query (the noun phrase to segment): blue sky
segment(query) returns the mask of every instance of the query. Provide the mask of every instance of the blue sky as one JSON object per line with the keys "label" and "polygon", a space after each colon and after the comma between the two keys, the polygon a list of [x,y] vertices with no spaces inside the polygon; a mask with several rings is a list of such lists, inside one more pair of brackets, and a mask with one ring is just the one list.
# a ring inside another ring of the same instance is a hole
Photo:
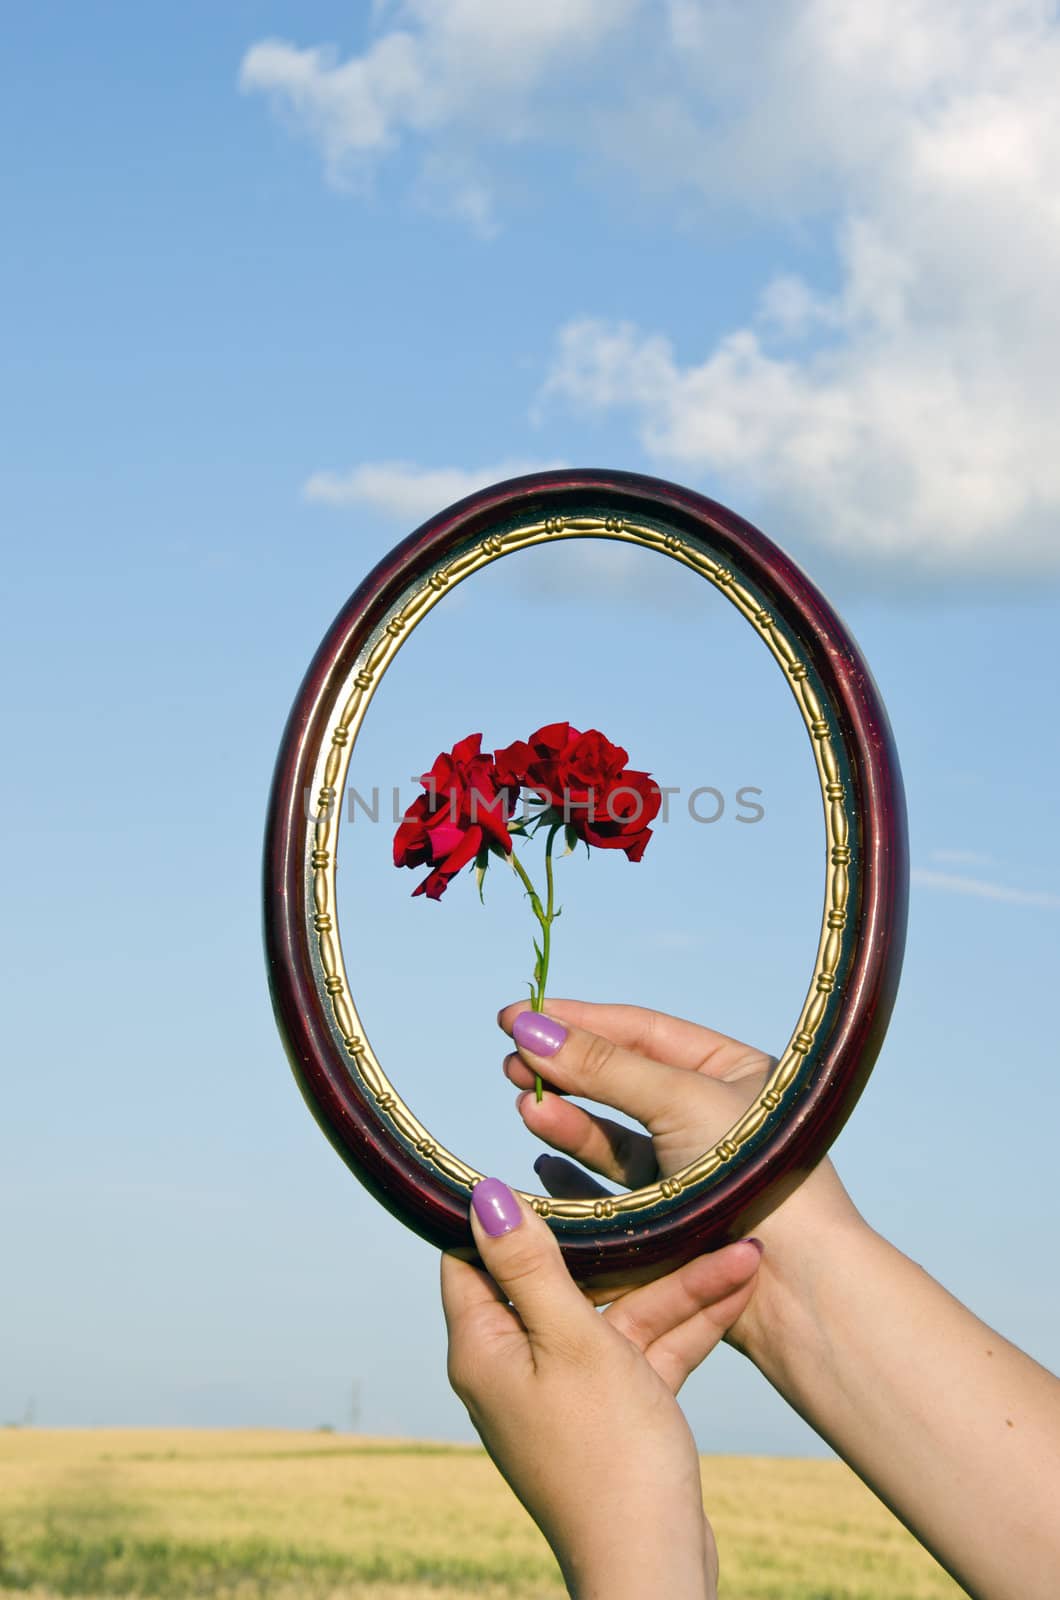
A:
{"label": "blue sky", "polygon": [[[258,872],[265,794],[285,714],[319,636],[364,572],[426,514],[513,467],[566,462],[648,470],[715,494],[791,548],[835,600],[865,651],[890,710],[909,793],[914,879],[906,973],[885,1053],[834,1155],[866,1216],[1002,1330],[1050,1365],[1060,1356],[1055,1285],[1057,1056],[1051,1000],[1060,925],[1055,716],[1059,488],[1052,411],[1057,357],[1056,26],[1048,6],[905,3],[873,18],[820,3],[783,4],[765,45],[742,9],[721,4],[416,2],[408,5],[34,6],[9,20],[5,193],[3,459],[7,1050],[2,1192],[6,1305],[0,1328],[0,1421],[34,1410],[41,1423],[348,1423],[355,1380],[364,1429],[467,1438],[469,1425],[445,1384],[435,1256],[372,1203],[325,1144],[298,1097],[270,1016],[260,944]],[[554,991],[659,1005],[774,1047],[787,1037],[811,961],[820,900],[818,814],[803,736],[769,661],[715,596],[690,590],[659,559],[575,547],[502,562],[438,609],[401,654],[357,750],[364,781],[405,785],[445,745],[481,726],[488,748],[558,716],[601,726],[665,782],[763,788],[764,822],[660,828],[643,862],[565,860]],[[506,876],[427,906],[388,864],[388,829],[348,829],[340,889],[344,944],[373,1044],[423,1119],[471,1160],[529,1187],[533,1149],[513,1113],[493,1012],[522,991],[531,926]],[[704,1450],[807,1451],[813,1437],[738,1359],[723,1351],[688,1386],[688,1408]]]}

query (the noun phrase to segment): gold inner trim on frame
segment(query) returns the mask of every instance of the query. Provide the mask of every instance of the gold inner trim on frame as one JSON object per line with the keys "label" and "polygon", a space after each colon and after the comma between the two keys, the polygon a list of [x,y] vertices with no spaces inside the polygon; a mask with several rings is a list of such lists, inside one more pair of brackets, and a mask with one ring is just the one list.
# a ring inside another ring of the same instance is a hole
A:
{"label": "gold inner trim on frame", "polygon": [[767,1083],[750,1108],[716,1145],[680,1171],[645,1188],[597,1200],[563,1200],[520,1192],[541,1216],[574,1219],[608,1218],[641,1211],[697,1185],[735,1157],[781,1103],[813,1043],[835,985],[848,909],[850,851],[843,785],[827,719],[809,679],[808,668],[770,614],[730,571],[681,537],[616,517],[559,516],[486,536],[435,572],[389,615],[374,643],[362,652],[341,689],[314,770],[317,810],[307,831],[306,878],[319,982],[330,1003],[325,1009],[338,1048],[350,1058],[380,1114],[439,1172],[469,1190],[484,1176],[437,1142],[395,1091],[368,1042],[350,992],[338,931],[335,882],[338,823],[349,761],[364,714],[386,670],[409,633],[453,585],[510,551],[561,537],[603,537],[634,543],[666,554],[702,575],[736,607],[766,644],[784,672],[810,736],[824,802],[827,872],[823,921],[813,976],[798,1022]]}

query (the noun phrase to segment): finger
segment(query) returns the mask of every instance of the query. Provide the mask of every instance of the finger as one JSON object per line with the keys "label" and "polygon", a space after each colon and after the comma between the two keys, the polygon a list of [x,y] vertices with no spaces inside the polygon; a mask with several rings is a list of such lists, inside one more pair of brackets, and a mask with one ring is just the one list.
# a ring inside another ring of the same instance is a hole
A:
{"label": "finger", "polygon": [[465,1260],[447,1252],[441,1255],[441,1292],[448,1339],[447,1372],[451,1386],[466,1403],[471,1402],[479,1386],[490,1372],[496,1372],[498,1365],[508,1374],[519,1371],[520,1358],[523,1364],[531,1359],[526,1334],[518,1316],[488,1273]]}
{"label": "finger", "polygon": [[[573,999],[550,999],[547,1003],[550,1011],[565,1023],[605,1036],[618,1045],[652,1060],[685,1070],[701,1071],[713,1076],[723,1076],[746,1061],[759,1069],[769,1060],[764,1053],[732,1037],[699,1024],[658,1011],[627,1004],[594,1003]],[[498,1024],[510,1036],[516,1015],[528,1007],[526,1000],[504,1006],[498,1014]]]}
{"label": "finger", "polygon": [[440,1269],[442,1302],[447,1329],[451,1336],[454,1325],[459,1318],[482,1308],[497,1305],[507,1309],[507,1300],[486,1271],[448,1252],[442,1252]]}
{"label": "finger", "polygon": [[556,1238],[543,1220],[499,1179],[482,1179],[472,1190],[471,1222],[477,1248],[488,1272],[518,1314],[532,1345],[544,1348],[559,1341],[568,1349],[595,1332],[595,1313],[566,1270]]}
{"label": "finger", "polygon": [[642,1057],[613,1043],[610,1039],[575,1026],[567,1026],[556,1017],[527,1008],[514,1016],[512,1036],[521,1057],[535,1072],[560,1089],[585,1096],[629,1114],[655,1134],[688,1125],[690,1089],[695,1091],[697,1120],[710,1120],[710,1109],[703,1097],[703,1090],[716,1089],[719,1099],[719,1137],[734,1119],[724,1086],[702,1077],[694,1084],[686,1071]]}
{"label": "finger", "polygon": [[609,1191],[578,1167],[562,1158],[543,1154],[534,1161],[534,1169],[549,1195],[554,1198],[569,1199],[595,1199],[608,1195]]}
{"label": "finger", "polygon": [[536,1088],[536,1081],[535,1074],[518,1053],[514,1052],[505,1056],[502,1062],[502,1070],[511,1083],[521,1090]]}
{"label": "finger", "polygon": [[646,1358],[676,1396],[689,1375],[713,1350],[746,1308],[754,1293],[756,1278],[752,1278],[721,1301],[706,1306],[682,1324],[661,1337],[645,1351]]}
{"label": "finger", "polygon": [[630,1188],[640,1188],[656,1181],[659,1174],[657,1159],[651,1139],[643,1133],[611,1120],[591,1113],[556,1094],[546,1093],[539,1103],[534,1093],[528,1090],[518,1097],[516,1104],[526,1126],[536,1137],[607,1179]]}
{"label": "finger", "polygon": [[654,1344],[706,1310],[726,1303],[729,1297],[749,1284],[757,1274],[762,1252],[759,1242],[748,1238],[692,1260],[664,1277],[631,1292],[613,1303],[603,1316],[641,1351],[646,1351]]}
{"label": "finger", "polygon": [[496,1334],[522,1331],[518,1318],[514,1316],[507,1299],[487,1271],[447,1251],[441,1255],[441,1289],[443,1309],[450,1346],[466,1336],[468,1328],[473,1325],[476,1337],[480,1339]]}

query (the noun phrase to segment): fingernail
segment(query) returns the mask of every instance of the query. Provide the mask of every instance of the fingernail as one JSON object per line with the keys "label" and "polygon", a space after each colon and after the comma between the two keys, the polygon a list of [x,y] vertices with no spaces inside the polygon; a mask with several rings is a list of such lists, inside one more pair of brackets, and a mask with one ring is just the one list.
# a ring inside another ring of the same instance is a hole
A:
{"label": "fingernail", "polygon": [[761,1240],[754,1236],[750,1236],[743,1241],[754,1246],[758,1252],[760,1256],[764,1253],[764,1246]]}
{"label": "fingernail", "polygon": [[538,1012],[527,1010],[518,1014],[513,1024],[513,1038],[518,1046],[540,1056],[549,1057],[557,1053],[567,1038],[567,1030],[557,1021]]}
{"label": "fingernail", "polygon": [[484,1178],[472,1190],[472,1206],[486,1233],[492,1237],[499,1237],[513,1230],[522,1223],[522,1214],[514,1194],[501,1180],[494,1178]]}

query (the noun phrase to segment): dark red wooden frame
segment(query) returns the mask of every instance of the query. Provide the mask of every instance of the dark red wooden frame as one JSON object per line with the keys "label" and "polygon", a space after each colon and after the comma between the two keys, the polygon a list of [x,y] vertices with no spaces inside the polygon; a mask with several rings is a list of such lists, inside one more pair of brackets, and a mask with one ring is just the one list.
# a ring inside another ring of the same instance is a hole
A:
{"label": "dark red wooden frame", "polygon": [[264,865],[265,946],[275,1015],[297,1080],[314,1116],[348,1165],[389,1210],[440,1248],[469,1247],[468,1198],[414,1155],[360,1092],[330,1033],[311,965],[304,885],[306,819],[304,801],[335,688],[401,591],[473,539],[512,519],[574,515],[589,505],[606,515],[662,519],[669,527],[705,538],[793,626],[830,699],[850,764],[855,796],[860,874],[854,959],[822,1059],[791,1112],[756,1150],[705,1193],[679,1197],[663,1215],[556,1227],[570,1269],[583,1283],[650,1274],[744,1233],[789,1193],[824,1155],[861,1093],[881,1046],[894,1002],[904,949],[908,885],[906,814],[898,761],[883,704],[857,647],[835,612],[799,567],[760,531],[716,502],[670,483],[636,474],[574,469],[536,474],[495,485],[443,511],[395,547],[357,587],[321,643],[295,701],[283,736],[268,809]]}

